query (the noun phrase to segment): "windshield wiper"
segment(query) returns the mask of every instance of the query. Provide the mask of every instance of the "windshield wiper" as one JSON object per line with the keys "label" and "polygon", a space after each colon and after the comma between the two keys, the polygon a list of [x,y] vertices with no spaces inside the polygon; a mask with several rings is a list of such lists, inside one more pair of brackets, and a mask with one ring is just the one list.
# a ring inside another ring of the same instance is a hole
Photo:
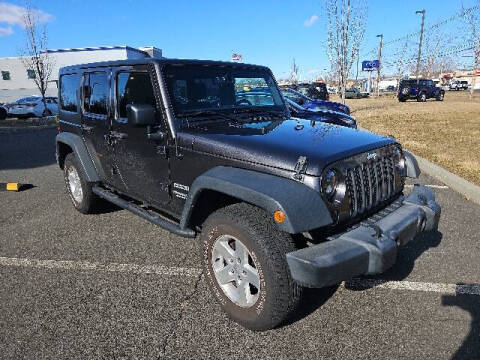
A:
{"label": "windshield wiper", "polygon": [[[209,122],[217,120],[220,118],[226,120],[237,121],[237,119],[224,113],[216,111],[210,110],[200,110],[198,111],[181,113],[177,116],[185,117],[184,121],[188,123]],[[207,117],[207,118],[190,121],[190,119],[195,118],[199,118],[202,117]],[[213,117],[217,117],[217,119],[211,118]]]}
{"label": "windshield wiper", "polygon": [[249,108],[241,109],[237,109],[233,112],[236,114],[253,114],[266,115],[278,117],[282,118],[286,118],[286,115],[284,111],[280,110],[268,110],[260,108],[250,107]]}

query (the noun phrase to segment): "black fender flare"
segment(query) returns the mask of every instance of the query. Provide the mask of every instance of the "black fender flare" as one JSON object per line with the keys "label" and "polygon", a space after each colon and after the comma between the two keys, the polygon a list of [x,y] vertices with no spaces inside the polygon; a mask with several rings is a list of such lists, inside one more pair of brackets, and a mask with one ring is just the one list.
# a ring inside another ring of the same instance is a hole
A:
{"label": "black fender flare", "polygon": [[89,154],[85,144],[80,136],[72,133],[66,132],[60,132],[56,137],[56,153],[57,161],[58,163],[59,149],[59,143],[62,143],[68,145],[76,156],[80,163],[86,175],[88,182],[96,182],[100,181],[99,176],[92,160]]}
{"label": "black fender flare", "polygon": [[409,152],[404,150],[403,152],[405,157],[406,173],[407,177],[414,178],[418,178],[421,172],[417,160],[413,154]]}
{"label": "black fender flare", "polygon": [[196,201],[203,190],[211,190],[228,195],[261,208],[273,216],[273,211],[282,210],[286,215],[285,221],[277,224],[280,230],[293,234],[307,231],[331,224],[333,221],[329,210],[318,192],[299,182],[278,176],[232,167],[219,166],[211,169],[196,178],[191,186],[185,203],[180,222],[180,227],[184,229],[188,228],[191,215],[196,205]]}

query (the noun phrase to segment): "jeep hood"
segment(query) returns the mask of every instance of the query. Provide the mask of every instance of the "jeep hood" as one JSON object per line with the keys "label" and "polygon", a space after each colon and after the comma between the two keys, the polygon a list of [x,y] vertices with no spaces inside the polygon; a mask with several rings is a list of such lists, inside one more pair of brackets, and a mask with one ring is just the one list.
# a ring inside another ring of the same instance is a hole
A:
{"label": "jeep hood", "polygon": [[321,122],[313,122],[296,118],[287,120],[240,123],[212,123],[197,125],[179,132],[178,137],[179,145],[198,151],[277,168],[293,171],[300,156],[307,156],[307,175],[319,176],[324,168],[331,163],[364,152],[395,143],[394,139],[369,132]]}

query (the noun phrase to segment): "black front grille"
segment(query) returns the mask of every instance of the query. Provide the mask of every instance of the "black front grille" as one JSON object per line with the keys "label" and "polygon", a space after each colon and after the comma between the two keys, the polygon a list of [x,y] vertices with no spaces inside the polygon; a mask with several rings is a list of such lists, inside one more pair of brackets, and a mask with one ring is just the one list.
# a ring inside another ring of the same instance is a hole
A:
{"label": "black front grille", "polygon": [[347,190],[350,200],[350,215],[354,217],[365,212],[390,199],[397,193],[395,186],[395,168],[393,155],[387,155],[382,157],[359,164],[349,168],[346,171],[346,180]]}

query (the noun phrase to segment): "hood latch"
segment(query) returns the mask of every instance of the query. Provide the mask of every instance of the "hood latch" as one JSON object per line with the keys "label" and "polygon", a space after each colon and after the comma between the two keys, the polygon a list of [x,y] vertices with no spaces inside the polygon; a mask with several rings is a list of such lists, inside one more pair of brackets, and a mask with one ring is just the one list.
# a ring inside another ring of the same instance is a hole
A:
{"label": "hood latch", "polygon": [[301,175],[306,173],[307,164],[307,160],[306,156],[300,156],[298,159],[294,169],[295,173],[292,177],[296,180],[301,180],[303,179],[303,175]]}

